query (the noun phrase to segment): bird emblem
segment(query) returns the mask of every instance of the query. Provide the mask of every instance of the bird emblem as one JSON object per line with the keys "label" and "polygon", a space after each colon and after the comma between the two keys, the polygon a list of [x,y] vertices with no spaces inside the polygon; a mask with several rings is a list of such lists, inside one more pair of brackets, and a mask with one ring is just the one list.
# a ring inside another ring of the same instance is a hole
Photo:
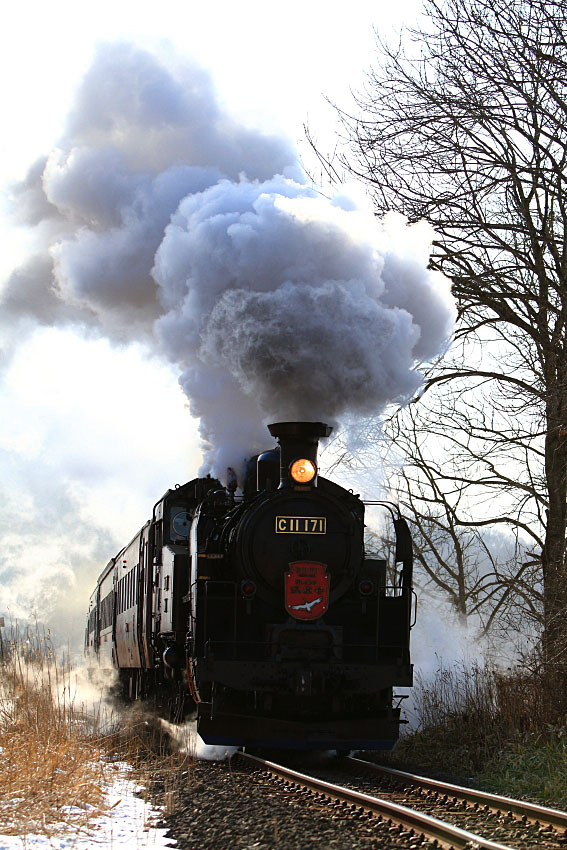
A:
{"label": "bird emblem", "polygon": [[323,601],[321,596],[316,599],[310,602],[306,602],[302,604],[290,606],[292,610],[307,610],[309,613],[313,607],[319,603]]}

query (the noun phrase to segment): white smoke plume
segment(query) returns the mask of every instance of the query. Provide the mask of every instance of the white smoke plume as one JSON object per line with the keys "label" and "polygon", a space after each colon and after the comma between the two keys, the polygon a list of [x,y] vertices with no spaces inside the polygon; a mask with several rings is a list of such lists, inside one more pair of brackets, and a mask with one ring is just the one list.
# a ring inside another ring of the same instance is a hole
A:
{"label": "white smoke plume", "polygon": [[307,183],[291,143],[241,127],[220,109],[208,74],[192,65],[174,75],[147,53],[127,44],[104,46],[83,81],[59,146],[35,165],[13,195],[18,219],[36,229],[38,250],[25,266],[15,271],[4,290],[3,313],[10,320],[81,324],[116,341],[149,340],[175,365],[195,416],[199,417],[207,467],[219,474],[266,444],[265,422],[293,418],[339,422],[350,415],[379,413],[389,403],[406,401],[421,383],[416,363],[434,357],[448,341],[455,313],[448,281],[427,268],[432,232],[424,222],[410,227],[397,216],[380,222],[343,199],[325,200]]}

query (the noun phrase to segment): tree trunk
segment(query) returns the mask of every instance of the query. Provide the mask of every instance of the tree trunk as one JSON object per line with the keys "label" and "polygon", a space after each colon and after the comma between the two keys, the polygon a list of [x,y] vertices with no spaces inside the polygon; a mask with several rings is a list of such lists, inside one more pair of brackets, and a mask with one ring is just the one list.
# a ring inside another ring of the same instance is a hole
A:
{"label": "tree trunk", "polygon": [[[544,617],[543,656],[548,678],[548,691],[551,709],[556,713],[565,713],[567,706],[567,572],[566,551],[567,509],[567,433],[566,400],[563,392],[558,391],[547,403],[548,431],[545,442],[545,471],[549,502],[542,560],[544,588]],[[558,381],[558,388],[563,385]]]}

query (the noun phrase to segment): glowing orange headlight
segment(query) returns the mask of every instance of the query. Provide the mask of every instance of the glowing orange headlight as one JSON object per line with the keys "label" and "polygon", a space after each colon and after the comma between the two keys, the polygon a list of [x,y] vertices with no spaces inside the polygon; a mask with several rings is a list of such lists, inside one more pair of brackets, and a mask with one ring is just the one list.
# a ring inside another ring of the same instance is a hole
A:
{"label": "glowing orange headlight", "polygon": [[308,459],[301,458],[292,462],[290,466],[290,472],[293,479],[298,483],[302,484],[311,482],[317,473],[316,465]]}

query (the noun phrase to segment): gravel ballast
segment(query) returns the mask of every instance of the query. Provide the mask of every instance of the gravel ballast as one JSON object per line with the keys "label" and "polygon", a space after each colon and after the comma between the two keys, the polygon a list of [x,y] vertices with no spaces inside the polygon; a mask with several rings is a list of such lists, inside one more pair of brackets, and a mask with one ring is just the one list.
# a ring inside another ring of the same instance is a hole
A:
{"label": "gravel ballast", "polygon": [[281,789],[258,772],[251,772],[235,762],[197,762],[190,766],[172,812],[161,825],[169,829],[168,835],[180,850],[218,850],[225,847],[253,850],[298,850],[326,850],[334,848],[338,850],[405,850],[412,847],[425,846],[414,839],[399,836],[386,824],[364,817],[357,818],[309,796]]}

